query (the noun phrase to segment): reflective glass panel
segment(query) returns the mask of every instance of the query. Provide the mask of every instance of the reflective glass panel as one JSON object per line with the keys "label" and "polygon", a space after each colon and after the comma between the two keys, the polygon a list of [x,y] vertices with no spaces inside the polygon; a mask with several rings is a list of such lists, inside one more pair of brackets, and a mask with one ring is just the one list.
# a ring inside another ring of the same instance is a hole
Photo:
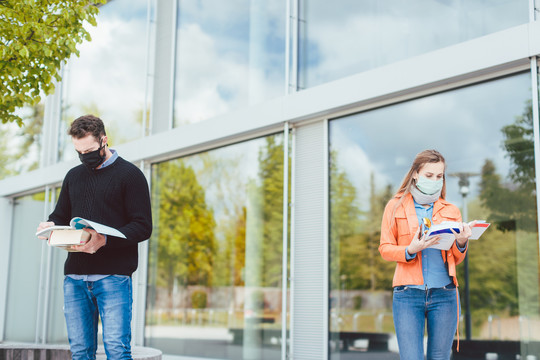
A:
{"label": "reflective glass panel", "polygon": [[80,57],[72,56],[63,72],[62,97],[62,117],[59,129],[59,160],[76,159],[76,154],[66,133],[70,123],[79,116],[92,113],[104,121],[110,145],[114,146],[141,137],[143,133],[143,119],[147,119],[146,106],[145,80],[147,72],[146,62],[147,54],[147,1],[114,0],[101,7],[96,28],[88,25],[87,28],[93,40],[79,45]]}
{"label": "reflective glass panel", "polygon": [[[63,309],[64,300],[63,293],[64,271],[64,264],[68,254],[65,250],[54,247],[51,247],[46,250],[51,252],[48,258],[50,262],[50,277],[48,280],[49,294],[47,315],[47,343],[64,344],[68,343],[67,331]],[[60,188],[56,188],[53,194],[54,200],[50,208],[53,209],[60,193]],[[101,342],[101,336],[98,340]]]}
{"label": "reflective glass panel", "polygon": [[46,243],[36,238],[35,233],[37,226],[44,217],[45,193],[41,193],[25,196],[14,199],[14,204],[10,255],[5,326],[5,340],[19,342],[34,342],[36,338],[36,329],[38,325],[38,306],[40,299],[39,290],[41,271],[42,252],[47,250]]}
{"label": "reflective glass panel", "polygon": [[529,1],[519,0],[455,0],[443,1],[421,0],[404,1],[398,0],[383,1],[375,0],[340,0],[336,1],[314,0],[300,0],[299,88],[303,89],[418,55],[525,23],[529,21]]}
{"label": "reflective glass panel", "polygon": [[178,2],[176,65],[174,113],[174,126],[201,121],[236,109],[276,97],[285,94],[285,1],[271,1],[235,0],[230,1],[214,0],[200,1],[188,0]]}
{"label": "reflective glass panel", "polygon": [[283,135],[274,135],[154,165],[152,173],[152,191],[154,230],[150,241],[149,270],[149,288],[146,316],[145,344],[159,349],[168,354],[223,359],[279,359],[281,348],[282,296],[283,188]]}
{"label": "reflective glass panel", "polygon": [[538,355],[540,340],[538,238],[531,97],[531,76],[526,73],[410,101],[330,121],[331,257],[330,287],[331,309],[329,346],[332,359],[372,358],[373,354],[384,352],[389,360],[399,358],[392,316],[392,280],[396,263],[384,261],[378,252],[382,214],[386,204],[396,191],[417,153],[426,149],[436,148],[445,156],[447,163],[447,200],[459,207],[464,218],[486,220],[492,224],[479,240],[471,240],[468,252],[468,275],[464,270],[464,263],[457,266],[462,313],[460,324],[460,352],[453,355],[453,359],[525,358],[529,355]]}
{"label": "reflective glass panel", "polygon": [[2,141],[0,144],[0,179],[33,170],[38,168],[42,149],[41,138],[44,116],[44,104],[41,102],[33,106],[27,106],[22,108],[17,111],[17,115],[21,117],[24,123],[23,128],[14,123],[4,124],[0,127],[0,137]]}

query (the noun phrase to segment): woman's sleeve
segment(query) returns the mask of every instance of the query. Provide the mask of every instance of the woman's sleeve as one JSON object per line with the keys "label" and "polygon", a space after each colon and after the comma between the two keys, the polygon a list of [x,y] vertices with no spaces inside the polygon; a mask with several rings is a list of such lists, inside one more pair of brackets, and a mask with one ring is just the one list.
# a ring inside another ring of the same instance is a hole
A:
{"label": "woman's sleeve", "polygon": [[[396,202],[391,200],[386,206],[381,225],[381,235],[379,249],[381,255],[386,261],[407,262],[405,251],[411,240],[407,239],[407,244],[402,244],[397,240],[400,238],[399,227],[396,220],[394,208]],[[417,260],[415,256],[409,263]],[[406,218],[400,220],[406,221]],[[404,237],[403,233],[401,237]]]}
{"label": "woman's sleeve", "polygon": [[[451,248],[450,250],[454,256],[456,265],[457,265],[462,262],[465,258],[468,248],[469,241],[467,241],[465,251],[460,251],[457,245],[457,241],[454,241],[454,243]],[[455,217],[457,218],[456,222],[462,222],[462,219],[460,211],[456,206],[452,205],[452,207],[455,212]]]}

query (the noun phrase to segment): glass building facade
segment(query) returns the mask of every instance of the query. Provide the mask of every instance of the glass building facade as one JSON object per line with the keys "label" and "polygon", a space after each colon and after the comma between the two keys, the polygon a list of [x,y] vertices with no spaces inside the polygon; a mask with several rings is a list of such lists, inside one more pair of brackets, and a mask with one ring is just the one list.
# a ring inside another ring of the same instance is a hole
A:
{"label": "glass building facade", "polygon": [[27,119],[34,135],[19,141],[10,127],[0,130],[10,140],[0,146],[1,154],[17,154],[8,148],[29,149],[26,163],[14,169],[9,158],[0,160],[0,227],[7,230],[0,240],[0,343],[67,344],[62,291],[64,252],[36,240],[33,229],[52,211],[64,176],[78,162],[66,130],[72,119],[90,112],[104,119],[112,149],[141,168],[149,181],[154,225],[151,239],[139,245],[139,268],[134,274],[133,345],[161,349],[165,359],[304,359],[309,360],[400,359],[392,316],[392,278],[395,264],[384,261],[378,251],[381,219],[385,204],[394,195],[415,154],[425,149],[438,149],[447,159],[447,200],[458,206],[466,220],[483,219],[493,224],[481,238],[470,243],[466,262],[457,266],[461,304],[460,351],[453,347],[453,359],[540,359],[540,272],[538,227],[540,150],[539,108],[540,6],[532,0],[380,1],[321,0],[253,1],[112,0],[100,8],[97,27],[89,29],[93,40],[80,46],[80,56],[69,60],[62,70],[62,82]]}

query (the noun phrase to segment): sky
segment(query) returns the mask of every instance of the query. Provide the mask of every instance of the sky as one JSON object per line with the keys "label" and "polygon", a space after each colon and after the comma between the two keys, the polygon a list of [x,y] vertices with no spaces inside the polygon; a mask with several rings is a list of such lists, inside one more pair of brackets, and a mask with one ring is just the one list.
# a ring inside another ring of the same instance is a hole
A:
{"label": "sky", "polygon": [[[528,21],[526,2],[521,0],[460,0],[374,1],[339,0],[335,2],[321,1],[302,1],[300,5],[301,24],[300,55],[300,85],[309,87],[441,47],[503,29]],[[286,12],[285,1],[260,2],[247,0],[178,1],[177,11],[174,119],[175,126],[202,121],[239,108],[284,95],[285,89],[285,44]],[[145,82],[151,83],[153,59],[147,55],[147,48],[152,49],[156,9],[154,1],[136,0],[114,0],[101,7],[97,27],[88,26],[93,41],[79,46],[80,56],[71,60],[64,74],[63,104],[67,107],[66,116],[69,120],[88,112],[99,112],[116,136],[111,137],[120,143],[140,137],[143,131],[137,122],[151,88]],[[148,8],[153,26],[146,25]],[[66,150],[72,145],[65,141]]]}
{"label": "sky", "polygon": [[520,0],[495,0],[491,1],[479,0],[413,0],[409,1],[395,0],[380,1],[376,0],[354,0],[319,1],[306,0],[302,2],[300,15],[302,19],[301,26],[302,45],[300,47],[300,82],[303,87],[308,87],[411,57],[528,22],[528,2]]}
{"label": "sky", "polygon": [[278,1],[262,2],[255,2],[247,0],[233,0],[224,2],[220,0],[178,2],[177,49],[175,100],[175,124],[179,125],[201,121],[241,107],[284,95],[285,85],[285,2]]}
{"label": "sky", "polygon": [[[458,172],[466,172],[479,173],[486,159],[492,159],[501,177],[505,179],[511,170],[511,165],[502,147],[503,136],[500,129],[504,126],[512,124],[517,116],[521,115],[531,94],[530,89],[531,82],[529,73],[518,75],[426,97],[330,121],[330,147],[338,153],[338,163],[358,190],[360,203],[367,204],[366,196],[369,192],[369,177],[373,171],[379,191],[389,182],[395,192],[409,168],[415,155],[423,150],[432,148],[440,151],[447,161],[447,174]],[[457,179],[449,178],[447,188],[449,201],[460,202],[461,197],[458,193]],[[479,176],[471,179],[471,197],[477,196]]]}
{"label": "sky", "polygon": [[[147,2],[140,0],[135,1],[115,0],[105,6],[101,7],[97,27],[86,26],[93,40],[79,45],[80,57],[72,56],[63,74],[64,82],[62,90],[63,106],[68,108],[64,114],[69,122],[84,114],[98,112],[105,123],[109,137],[113,139],[113,145],[141,137],[142,130],[136,119],[143,111],[145,99],[145,82],[147,63]],[[62,145],[65,150],[65,160],[75,158],[76,154],[66,136]],[[61,135],[65,134],[66,129],[62,128]]]}

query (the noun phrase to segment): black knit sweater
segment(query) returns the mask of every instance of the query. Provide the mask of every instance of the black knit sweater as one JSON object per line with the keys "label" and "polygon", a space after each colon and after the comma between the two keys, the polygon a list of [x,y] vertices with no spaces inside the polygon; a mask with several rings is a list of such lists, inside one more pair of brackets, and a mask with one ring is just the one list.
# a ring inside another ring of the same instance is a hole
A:
{"label": "black knit sweater", "polygon": [[137,269],[138,261],[138,243],[149,238],[152,230],[151,208],[148,184],[142,172],[134,165],[119,156],[113,163],[101,169],[91,171],[82,164],[71,169],[65,177],[56,207],[48,219],[58,225],[69,225],[70,220],[74,217],[79,217],[100,223],[117,229],[125,235],[126,239],[116,237],[108,235],[106,245],[93,254],[73,252],[69,253],[64,267],[64,274],[78,274],[82,275],[97,274],[112,275],[130,275]]}

